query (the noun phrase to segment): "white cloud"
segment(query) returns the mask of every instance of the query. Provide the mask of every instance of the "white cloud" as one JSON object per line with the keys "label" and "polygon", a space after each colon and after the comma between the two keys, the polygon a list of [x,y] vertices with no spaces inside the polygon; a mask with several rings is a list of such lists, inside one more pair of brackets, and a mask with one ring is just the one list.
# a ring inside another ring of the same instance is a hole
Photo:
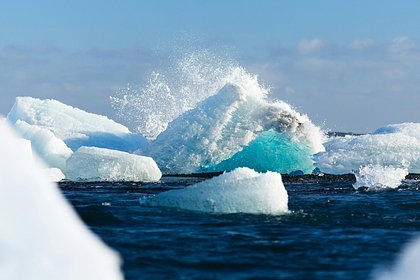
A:
{"label": "white cloud", "polygon": [[358,39],[354,40],[348,45],[349,48],[353,50],[357,50],[359,51],[364,50],[374,45],[375,43],[375,41],[373,39],[369,38],[367,39],[362,40]]}
{"label": "white cloud", "polygon": [[405,55],[417,48],[416,44],[410,39],[407,37],[398,37],[393,39],[391,43],[388,47],[388,51],[392,54],[399,55]]}
{"label": "white cloud", "polygon": [[298,45],[297,48],[298,52],[302,54],[310,54],[318,51],[324,48],[325,44],[322,40],[318,38],[313,38],[315,39],[307,40],[301,40]]}

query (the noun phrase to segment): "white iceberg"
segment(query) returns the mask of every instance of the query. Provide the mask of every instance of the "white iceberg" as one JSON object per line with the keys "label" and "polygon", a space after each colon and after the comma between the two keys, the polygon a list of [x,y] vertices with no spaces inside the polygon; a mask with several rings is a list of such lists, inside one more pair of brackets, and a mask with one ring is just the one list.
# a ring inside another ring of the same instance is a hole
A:
{"label": "white iceberg", "polygon": [[47,164],[50,167],[54,168],[58,168],[62,170],[66,170],[66,162],[69,157],[73,154],[72,150],[64,143],[64,141],[58,138],[49,130],[45,128],[40,127],[36,125],[30,125],[24,121],[18,120],[14,126],[22,138],[26,139],[30,141],[30,147],[32,147],[38,156],[42,158]]}
{"label": "white iceberg", "polygon": [[311,123],[309,119],[293,110],[289,105],[283,102],[267,102],[266,93],[255,80],[245,88],[237,85],[227,84],[216,94],[207,98],[194,109],[186,112],[170,123],[165,131],[160,134],[147,148],[145,154],[152,156],[165,173],[187,173],[231,170],[242,166],[252,168],[258,171],[276,171],[282,173],[289,173],[298,169],[308,174],[314,169],[312,155],[323,150],[323,135],[320,129]]}
{"label": "white iceberg", "polygon": [[141,156],[119,151],[93,147],[80,147],[67,161],[66,179],[77,181],[132,181],[153,182],[157,181],[161,178],[162,174],[154,160],[149,157]]}
{"label": "white iceberg", "polygon": [[0,273],[2,279],[15,280],[23,279],[44,280],[54,279],[73,280],[95,279],[114,280],[123,278],[120,268],[120,262],[118,256],[104,245],[100,239],[93,235],[81,221],[70,205],[66,202],[56,186],[51,182],[43,171],[43,166],[26,151],[21,150],[17,138],[5,122],[0,121],[0,195],[3,199],[0,205]]}
{"label": "white iceberg", "polygon": [[355,172],[356,181],[353,186],[356,190],[362,187],[368,188],[370,190],[379,190],[389,188],[394,189],[399,187],[402,181],[408,174],[408,170],[405,168],[396,168],[388,166],[372,165],[362,166],[356,174]]}
{"label": "white iceberg", "polygon": [[375,280],[418,280],[420,275],[420,268],[419,264],[420,256],[420,238],[417,238],[416,240],[408,244],[400,255],[396,265],[392,269],[376,273]]}
{"label": "white iceberg", "polygon": [[260,173],[248,168],[238,168],[232,171],[194,185],[178,190],[172,190],[163,192],[152,198],[146,201],[147,205],[170,207],[196,211],[219,213],[241,213],[264,214],[280,214],[288,212],[288,194],[282,182],[282,178],[280,174],[275,172]]}
{"label": "white iceberg", "polygon": [[74,151],[83,146],[93,146],[125,151],[132,151],[144,147],[149,142],[145,138],[139,135],[131,133],[128,128],[111,120],[104,116],[93,114],[64,104],[55,100],[42,100],[30,97],[17,97],[15,103],[7,117],[13,125],[19,120],[23,121],[31,125],[35,125],[50,130],[57,137],[61,139]]}
{"label": "white iceberg", "polygon": [[316,166],[323,172],[333,174],[341,174],[350,173],[358,170],[360,166],[374,165],[387,166],[398,168],[407,168],[409,173],[420,173],[420,123],[404,123],[400,124],[390,125],[379,129],[370,134],[355,136],[335,137],[331,138],[324,144],[326,151],[315,155]]}

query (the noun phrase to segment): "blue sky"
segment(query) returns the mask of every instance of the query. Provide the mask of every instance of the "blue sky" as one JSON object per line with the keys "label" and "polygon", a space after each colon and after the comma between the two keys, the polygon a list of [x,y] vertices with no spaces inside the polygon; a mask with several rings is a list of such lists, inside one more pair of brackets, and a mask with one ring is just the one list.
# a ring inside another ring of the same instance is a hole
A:
{"label": "blue sky", "polygon": [[420,4],[415,1],[232,1],[38,1],[0,1],[0,114],[7,114],[16,95],[28,95],[43,98],[54,98],[89,111],[115,117],[107,97],[129,82],[141,84],[153,69],[164,67],[175,45],[182,41],[190,48],[208,48],[216,53],[228,51],[244,68],[258,75],[263,82],[272,86],[272,97],[286,100],[301,112],[306,113],[317,123],[333,130],[365,132],[386,124],[408,121],[420,122],[418,107],[420,103],[420,30]]}

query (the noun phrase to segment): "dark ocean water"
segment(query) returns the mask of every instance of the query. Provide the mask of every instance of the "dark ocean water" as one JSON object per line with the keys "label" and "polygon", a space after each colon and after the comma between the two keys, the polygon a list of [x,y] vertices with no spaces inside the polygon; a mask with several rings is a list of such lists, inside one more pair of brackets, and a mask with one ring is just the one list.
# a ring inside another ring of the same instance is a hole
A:
{"label": "dark ocean water", "polygon": [[294,177],[284,178],[289,197],[290,214],[278,216],[237,214],[209,214],[140,205],[139,199],[170,189],[181,188],[202,180],[194,177],[163,177],[160,183],[149,184],[129,183],[61,183],[60,187],[87,225],[109,245],[121,254],[124,263],[122,268],[127,279],[370,279],[374,271],[391,265],[404,244],[420,232],[420,180],[406,180],[399,189],[379,192],[354,191],[351,185],[352,176],[326,178],[306,177]]}

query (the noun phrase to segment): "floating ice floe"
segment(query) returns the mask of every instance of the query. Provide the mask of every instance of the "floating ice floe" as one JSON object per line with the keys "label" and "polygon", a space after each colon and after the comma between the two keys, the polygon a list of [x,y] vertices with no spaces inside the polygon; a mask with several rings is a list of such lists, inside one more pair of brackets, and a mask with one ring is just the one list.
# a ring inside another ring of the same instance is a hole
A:
{"label": "floating ice floe", "polygon": [[165,131],[152,141],[145,152],[154,158],[164,173],[187,173],[217,171],[228,171],[243,166],[252,168],[258,171],[274,171],[282,173],[289,173],[298,169],[308,174],[314,169],[312,155],[323,150],[323,135],[320,129],[311,123],[308,118],[296,112],[287,104],[283,102],[267,102],[266,97],[267,92],[261,88],[256,80],[246,83],[246,88],[239,85],[227,84],[216,94],[207,98],[194,109],[186,112],[170,123]]}
{"label": "floating ice floe", "polygon": [[[29,160],[35,160],[36,156],[33,151],[32,148],[32,142],[26,139],[20,138],[16,140],[16,145],[18,145],[20,151],[24,153],[26,158]],[[65,178],[65,176],[62,171],[58,168],[53,168],[47,167],[43,169],[46,174],[47,174],[51,181],[55,182],[59,182]],[[1,119],[0,121],[0,125],[8,125],[5,119],[3,123],[1,123]]]}
{"label": "floating ice floe", "polygon": [[375,280],[418,280],[420,275],[420,268],[419,264],[420,256],[420,238],[417,238],[416,240],[408,244],[400,255],[396,265],[392,269],[380,272],[376,274]]}
{"label": "floating ice floe", "polygon": [[158,194],[157,196],[145,201],[148,205],[170,207],[196,211],[219,213],[241,213],[264,214],[279,214],[288,212],[288,194],[282,182],[282,178],[280,174],[275,172],[260,173],[248,168],[238,168],[232,171],[194,185],[178,190],[172,190]]}
{"label": "floating ice floe", "polygon": [[62,170],[66,170],[66,162],[69,157],[73,154],[72,150],[64,143],[64,141],[56,137],[53,132],[45,128],[35,125],[31,125],[25,122],[26,121],[17,120],[14,126],[21,137],[30,141],[30,147],[46,162],[49,167],[54,168],[58,168]]}
{"label": "floating ice floe", "polygon": [[55,185],[51,182],[43,171],[44,166],[27,151],[22,150],[17,138],[5,122],[0,121],[0,196],[3,200],[0,204],[0,271],[1,279],[16,280],[24,279],[45,280],[53,279],[74,280],[94,279],[115,280],[123,278],[120,268],[120,262],[118,256],[106,246],[85,227],[72,208],[65,200]]}
{"label": "floating ice floe", "polygon": [[125,152],[93,147],[80,147],[67,161],[66,178],[70,180],[77,181],[132,181],[153,182],[157,181],[161,178],[162,174],[153,158],[131,154]]}
{"label": "floating ice floe", "polygon": [[74,151],[83,146],[92,146],[124,151],[132,151],[144,147],[148,141],[143,137],[139,135],[131,133],[126,127],[111,120],[104,116],[93,114],[64,104],[55,100],[42,100],[30,97],[17,97],[15,103],[7,117],[13,125],[18,121],[23,121],[30,125],[35,125],[41,128],[47,129],[53,133],[56,137],[64,141],[66,145]]}
{"label": "floating ice floe", "polygon": [[379,129],[370,134],[355,136],[335,137],[331,138],[324,144],[326,151],[316,154],[314,157],[317,166],[322,172],[334,174],[339,174],[350,173],[358,170],[360,166],[375,165],[387,166],[397,168],[408,168],[408,172],[413,173],[420,173],[420,123],[404,123],[400,124],[390,125]]}
{"label": "floating ice floe", "polygon": [[355,173],[356,179],[356,183],[352,185],[356,190],[362,187],[366,187],[370,190],[377,190],[389,188],[394,189],[399,187],[402,181],[408,174],[408,170],[404,168],[396,168],[387,166],[371,165],[360,167],[359,172]]}

